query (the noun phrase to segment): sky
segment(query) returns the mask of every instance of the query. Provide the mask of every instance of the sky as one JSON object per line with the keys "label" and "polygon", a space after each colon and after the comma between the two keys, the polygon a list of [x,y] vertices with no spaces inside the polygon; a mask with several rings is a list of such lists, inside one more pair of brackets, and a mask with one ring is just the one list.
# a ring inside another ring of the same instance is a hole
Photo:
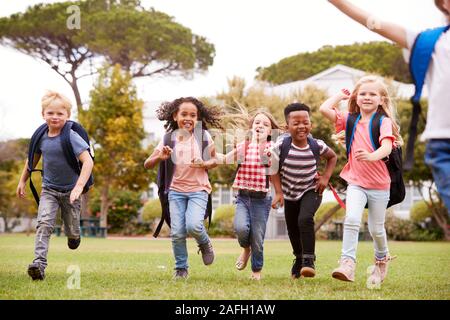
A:
{"label": "sky", "polygon": [[[152,7],[173,17],[175,21],[191,29],[193,33],[206,37],[208,41],[215,45],[216,53],[213,65],[204,74],[197,74],[191,79],[172,77],[141,78],[135,81],[139,97],[147,102],[172,100],[181,96],[212,96],[227,89],[227,79],[237,76],[245,78],[247,85],[251,85],[256,74],[256,68],[268,66],[282,59],[299,53],[314,51],[325,45],[338,45],[379,40],[384,39],[352,21],[325,0],[166,0],[140,0],[145,9]],[[34,130],[43,122],[41,114],[40,99],[47,89],[58,91],[66,95],[75,104],[73,93],[67,83],[45,63],[18,52],[13,49],[0,46],[0,141],[15,138],[30,137]],[[434,0],[353,0],[354,3],[382,19],[395,22],[413,30],[418,30],[441,25],[444,18],[434,5]],[[40,3],[59,2],[48,0],[2,0],[0,4],[0,17],[8,16],[14,13],[25,11],[28,6]],[[83,102],[88,102],[89,94],[94,78],[90,77],[81,79],[79,84]],[[83,21],[83,16],[81,11],[81,28]]]}

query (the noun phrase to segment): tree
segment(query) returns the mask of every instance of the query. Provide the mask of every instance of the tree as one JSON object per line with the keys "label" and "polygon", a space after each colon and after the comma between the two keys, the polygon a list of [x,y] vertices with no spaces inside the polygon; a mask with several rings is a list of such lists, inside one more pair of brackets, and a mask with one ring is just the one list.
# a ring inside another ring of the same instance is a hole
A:
{"label": "tree", "polygon": [[[215,50],[213,45],[207,42],[204,37],[192,34],[191,30],[173,21],[172,17],[153,9],[147,10],[141,7],[139,0],[110,1],[106,0],[88,0],[86,1],[71,1],[48,4],[40,4],[30,7],[23,13],[19,13],[0,19],[0,44],[14,48],[23,53],[44,61],[70,85],[74,93],[79,113],[82,109],[82,100],[78,86],[78,79],[96,72],[95,67],[97,60],[105,60],[112,64],[118,63],[134,77],[149,76],[160,74],[180,73],[186,75],[194,71],[206,70],[213,62]],[[70,20],[79,18],[80,29],[70,27]],[[71,12],[70,8],[79,8],[78,15],[76,10]],[[90,70],[86,70],[89,64]]]}
{"label": "tree", "polygon": [[[36,204],[31,193],[31,190],[27,187],[27,195],[25,199],[19,199],[16,195],[16,190],[18,182],[20,178],[25,161],[28,141],[27,139],[18,139],[4,142],[0,142],[0,217],[3,218],[5,225],[5,231],[8,232],[8,222],[9,218],[25,216],[31,217],[36,215],[37,209]],[[33,180],[39,192],[40,187],[40,182],[41,180],[38,174],[33,174]]]}
{"label": "tree", "polygon": [[290,57],[285,58],[265,68],[261,67],[257,68],[258,73],[257,78],[263,80],[276,84],[280,84],[305,79],[337,64],[342,64],[369,72],[379,74],[383,76],[394,77],[395,80],[412,83],[408,67],[403,58],[401,49],[396,45],[386,42],[369,42],[367,43],[356,43],[351,45],[325,46],[314,52],[301,53]]}
{"label": "tree", "polygon": [[107,227],[107,217],[108,209],[111,204],[110,193],[111,189],[120,190],[126,188],[132,191],[141,191],[149,185],[151,175],[143,168],[143,161],[148,155],[148,150],[143,149],[141,143],[144,137],[142,108],[144,103],[137,98],[136,88],[132,84],[131,74],[121,71],[119,64],[112,67],[107,67],[101,70],[98,80],[90,94],[90,108],[79,115],[95,145],[95,164],[94,168],[95,184],[99,186],[101,197],[101,227]]}

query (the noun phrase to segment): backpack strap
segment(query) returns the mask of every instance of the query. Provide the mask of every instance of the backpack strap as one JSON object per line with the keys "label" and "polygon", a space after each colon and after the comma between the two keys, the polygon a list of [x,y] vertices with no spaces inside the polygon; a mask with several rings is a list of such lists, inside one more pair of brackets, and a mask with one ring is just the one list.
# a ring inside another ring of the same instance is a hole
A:
{"label": "backpack strap", "polygon": [[28,155],[28,165],[27,169],[29,173],[30,179],[30,188],[37,205],[39,205],[39,196],[35,187],[32,181],[32,172],[39,171],[42,173],[42,170],[34,169],[33,164],[34,160],[34,156],[37,151],[38,146],[41,139],[48,129],[48,127],[46,123],[44,123],[34,132],[32,136],[29,144]]}
{"label": "backpack strap", "polygon": [[346,138],[345,136],[346,142],[346,147],[347,157],[348,159],[350,153],[351,147],[353,141],[357,123],[358,123],[361,118],[361,114],[359,113],[349,113],[348,116],[346,124]]}
{"label": "backpack strap", "polygon": [[[174,170],[174,164],[170,158],[162,162],[161,162],[158,168],[157,176],[158,196],[160,200],[162,212],[161,213],[161,218],[153,234],[153,237],[157,238],[165,221],[170,227],[170,216],[168,198],[168,193],[172,178]],[[174,144],[172,140],[171,141],[172,132],[168,132],[163,137],[163,146],[170,146],[173,150]]]}
{"label": "backpack strap", "polygon": [[[75,132],[87,143],[89,147],[88,152],[92,159],[94,159],[90,149],[91,147],[88,135],[84,128],[78,123],[73,121],[68,120],[64,126],[61,131],[61,146],[66,160],[73,170],[79,175],[80,175],[82,167],[82,163],[77,157],[73,149],[73,146],[71,142],[71,129]],[[91,174],[88,180],[83,188],[83,193],[86,193],[93,184],[93,175]]]}
{"label": "backpack strap", "polygon": [[420,99],[425,81],[427,71],[431,61],[434,48],[441,35],[449,30],[450,26],[446,26],[433,29],[429,29],[420,33],[416,38],[412,48],[410,57],[409,68],[415,87],[415,93],[411,98],[411,102],[413,106],[412,117],[409,129],[409,136],[407,144],[407,148],[404,169],[407,170],[411,170],[414,162],[414,145],[417,135],[417,126],[421,109]]}
{"label": "backpack strap", "polygon": [[[211,159],[211,157],[209,147],[209,143],[207,134],[207,130],[206,130],[202,128],[201,133],[201,137],[194,137],[199,145],[199,150],[201,150],[202,161],[206,161]],[[209,228],[211,223],[212,215],[212,199],[211,192],[208,196],[207,206],[205,212],[204,219],[208,218],[208,230]]]}
{"label": "backpack strap", "polygon": [[70,139],[70,130],[72,129],[73,123],[72,121],[67,121],[61,131],[61,146],[66,160],[72,169],[79,175],[81,171],[81,168],[79,163],[74,152]]}
{"label": "backpack strap", "polygon": [[316,161],[316,166],[317,170],[318,170],[320,162],[320,147],[316,139],[315,140],[312,136],[308,136],[307,139],[309,146],[313,154]]}
{"label": "backpack strap", "polygon": [[278,172],[280,172],[284,163],[284,162],[288,155],[292,142],[292,138],[290,135],[283,138],[282,143],[280,147],[279,166]]}

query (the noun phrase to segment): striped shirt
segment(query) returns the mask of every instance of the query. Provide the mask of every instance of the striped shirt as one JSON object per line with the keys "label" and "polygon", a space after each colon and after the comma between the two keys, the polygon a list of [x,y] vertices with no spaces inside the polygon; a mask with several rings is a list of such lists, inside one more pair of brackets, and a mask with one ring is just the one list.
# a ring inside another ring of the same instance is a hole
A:
{"label": "striped shirt", "polygon": [[[316,177],[318,172],[314,155],[308,144],[304,149],[296,146],[292,143],[288,154],[280,171],[280,176],[284,198],[291,201],[297,201],[302,197],[304,193],[315,188],[317,183]],[[317,139],[316,140],[319,146],[321,156],[326,153],[329,147],[321,140]],[[277,142],[272,150],[276,158],[279,158],[282,140]]]}

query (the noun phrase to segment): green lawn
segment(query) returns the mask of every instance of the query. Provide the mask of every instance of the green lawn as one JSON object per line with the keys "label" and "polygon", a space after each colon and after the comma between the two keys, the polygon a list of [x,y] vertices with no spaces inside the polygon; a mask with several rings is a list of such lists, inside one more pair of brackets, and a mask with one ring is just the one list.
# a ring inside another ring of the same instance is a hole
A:
{"label": "green lawn", "polygon": [[[240,251],[236,240],[213,240],[216,256],[214,264],[207,267],[202,264],[201,256],[197,255],[194,239],[188,239],[189,248],[190,278],[186,281],[172,281],[173,261],[170,241],[166,239],[103,239],[83,238],[80,248],[75,251],[68,250],[65,237],[53,237],[50,244],[49,261],[45,281],[32,281],[25,270],[33,258],[34,236],[16,235],[0,235],[0,300],[9,299],[252,299],[439,299],[450,299],[450,243],[436,242],[390,242],[391,253],[399,257],[391,263],[389,275],[381,289],[373,290],[366,289],[366,269],[372,262],[373,249],[371,242],[359,242],[356,281],[352,284],[330,278],[331,271],[337,264],[341,243],[333,241],[319,241],[316,246],[317,262],[317,274],[315,278],[292,280],[290,274],[292,258],[289,241],[265,241],[265,264],[262,281],[258,282],[249,280],[250,267],[243,271],[236,271],[233,264]],[[72,274],[66,272],[70,265],[78,267],[81,275],[80,289],[68,289],[67,283]]]}

